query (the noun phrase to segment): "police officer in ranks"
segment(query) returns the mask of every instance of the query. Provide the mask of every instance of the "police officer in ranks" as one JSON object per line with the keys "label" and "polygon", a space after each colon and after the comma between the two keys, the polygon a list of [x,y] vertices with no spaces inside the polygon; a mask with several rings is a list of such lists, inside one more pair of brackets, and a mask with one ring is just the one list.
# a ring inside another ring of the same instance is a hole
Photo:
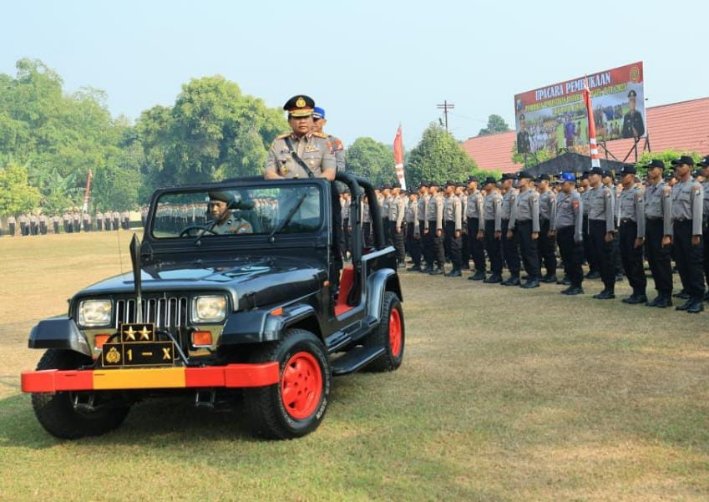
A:
{"label": "police officer in ranks", "polygon": [[427,219],[428,205],[430,197],[429,190],[430,183],[426,181],[422,180],[419,185],[418,209],[419,227],[421,239],[421,248],[423,260],[427,267],[422,268],[422,272],[429,272],[433,270],[433,264],[434,260],[433,256],[429,253],[431,249],[427,244],[428,234],[428,223]]}
{"label": "police officer in ranks", "polygon": [[645,253],[657,292],[657,297],[646,304],[651,307],[666,308],[672,306],[672,295],[673,283],[671,257],[672,219],[671,187],[664,182],[663,175],[665,165],[663,161],[653,159],[647,166],[647,187],[644,194],[646,228],[645,243]]}
{"label": "police officer in ranks", "polygon": [[368,197],[364,195],[361,200],[362,222],[362,228],[363,238],[362,242],[368,247],[372,246],[371,223],[371,215],[369,205]]}
{"label": "police officer in ranks", "polygon": [[96,230],[99,231],[103,231],[103,226],[104,216],[102,212],[101,211],[97,211],[95,215],[96,226]]}
{"label": "police officer in ranks", "polygon": [[230,208],[230,202],[234,200],[233,193],[222,191],[209,192],[208,213],[213,222],[211,229],[212,232],[219,235],[242,234],[248,234],[253,233],[252,225],[246,220],[235,215]]}
{"label": "police officer in ranks", "polygon": [[421,228],[419,222],[419,198],[417,193],[413,191],[409,194],[405,212],[406,238],[406,245],[412,260],[412,267],[408,268],[407,271],[414,272],[422,272],[421,263],[422,254],[421,241]]}
{"label": "police officer in ranks", "polygon": [[379,199],[380,209],[381,213],[385,240],[386,245],[393,245],[389,216],[389,208],[391,201],[391,184],[386,183],[381,186],[381,196]]}
{"label": "police officer in ranks", "polygon": [[350,222],[351,201],[351,196],[348,190],[344,190],[340,195],[341,216],[342,226],[341,248],[344,257],[347,257],[347,253],[349,253],[351,249],[351,234],[352,230]]}
{"label": "police officer in ranks", "polygon": [[693,159],[688,156],[683,156],[672,161],[675,171],[677,182],[672,189],[673,242],[676,252],[675,257],[678,270],[684,290],[690,296],[684,304],[675,308],[692,314],[704,311],[703,303],[705,291],[702,262],[703,256],[702,228],[703,224],[703,187],[691,177],[691,170],[694,164]]}
{"label": "police officer in ranks", "polygon": [[30,234],[30,223],[29,218],[26,213],[21,213],[18,219],[18,220],[20,227],[20,234],[23,236],[29,236]]}
{"label": "police officer in ranks", "polygon": [[485,193],[482,217],[484,224],[482,228],[482,236],[478,232],[478,238],[484,239],[485,250],[490,261],[490,265],[491,275],[484,279],[483,283],[493,284],[502,282],[502,260],[501,245],[502,223],[502,198],[496,184],[496,180],[491,177],[486,177],[484,184],[484,189]]}
{"label": "police officer in ranks", "polygon": [[520,257],[518,251],[518,243],[516,233],[509,233],[509,222],[512,216],[512,211],[516,208],[515,200],[517,195],[517,191],[513,186],[514,175],[505,173],[501,178],[502,204],[501,208],[502,226],[501,246],[503,259],[511,275],[502,285],[507,286],[520,286]]}
{"label": "police officer in ranks", "polygon": [[620,223],[619,212],[619,198],[622,191],[622,186],[617,186],[614,181],[613,173],[609,170],[603,170],[602,183],[604,186],[610,189],[614,200],[614,215],[616,230],[614,234],[614,268],[616,276],[616,282],[621,282],[623,278],[622,264],[619,250],[620,244],[618,228]]}
{"label": "police officer in ranks", "polygon": [[584,214],[583,207],[583,200],[575,187],[576,179],[574,173],[566,172],[561,174],[562,187],[557,196],[555,216],[551,223],[550,233],[556,237],[564,267],[565,275],[569,281],[569,286],[560,293],[571,296],[585,293],[582,287],[583,277],[582,265],[584,252],[583,245],[583,230],[582,232]]}
{"label": "police officer in ranks", "polygon": [[456,197],[460,200],[462,209],[462,221],[461,244],[461,252],[462,270],[470,270],[470,246],[467,231],[466,215],[467,209],[467,183],[458,183],[456,186],[455,193]]}
{"label": "police officer in ranks", "polygon": [[80,213],[76,210],[74,210],[72,214],[72,226],[73,232],[81,232],[81,217]]}
{"label": "police officer in ranks", "polygon": [[532,174],[523,171],[518,174],[519,184],[519,190],[514,202],[515,206],[512,211],[508,226],[508,240],[516,235],[520,253],[528,279],[521,287],[527,289],[539,287],[540,283],[539,257],[537,244],[540,230],[539,211],[539,193],[531,186]]}
{"label": "police officer in ranks", "polygon": [[644,270],[643,251],[643,246],[645,238],[645,207],[643,191],[635,186],[636,168],[627,164],[621,171],[623,188],[619,196],[619,232],[620,254],[625,272],[633,292],[631,296],[622,300],[625,304],[643,304],[647,303],[646,289],[647,283]]}
{"label": "police officer in ranks", "polygon": [[703,170],[701,171],[703,179],[702,183],[703,191],[703,241],[704,255],[703,260],[704,264],[705,280],[708,287],[704,299],[705,301],[709,301],[709,216],[709,156],[705,156],[697,165]]}
{"label": "police officer in ranks", "polygon": [[475,273],[468,277],[469,280],[478,281],[484,280],[486,276],[486,267],[484,251],[484,243],[482,238],[484,234],[484,225],[481,225],[484,199],[482,192],[478,188],[478,178],[474,176],[468,177],[468,186],[467,201],[465,209],[466,223],[470,252],[475,268]]}
{"label": "police officer in ranks", "polygon": [[89,213],[85,212],[84,214],[83,212],[83,227],[85,232],[91,232],[92,230],[91,217]]}
{"label": "police officer in ranks", "polygon": [[17,222],[15,216],[11,213],[8,218],[8,225],[9,235],[14,237],[16,232],[16,226]]}
{"label": "police officer in ranks", "polygon": [[556,247],[554,238],[551,232],[551,221],[555,219],[556,203],[556,194],[549,188],[550,176],[546,174],[541,174],[537,179],[537,190],[539,194],[540,228],[538,243],[538,249],[540,260],[540,273],[542,263],[547,273],[540,280],[545,283],[555,283],[557,280],[556,274],[557,262],[555,251]]}
{"label": "police officer in ranks", "polygon": [[426,231],[427,240],[426,242],[429,248],[429,254],[432,260],[430,264],[429,275],[439,275],[444,274],[445,260],[443,241],[443,217],[444,201],[442,196],[439,191],[439,185],[433,181],[429,186],[430,196],[426,216],[428,227]]}
{"label": "police officer in ranks", "polygon": [[600,272],[604,287],[602,292],[592,297],[596,299],[603,300],[615,298],[614,288],[616,276],[615,272],[614,241],[616,230],[615,226],[614,211],[615,200],[610,189],[602,184],[602,177],[604,173],[599,167],[593,167],[589,173],[590,188],[588,197],[589,211],[589,232],[592,248],[592,253],[599,257]]}
{"label": "police officer in ranks", "polygon": [[47,216],[43,213],[39,215],[39,233],[42,235],[47,235],[48,231],[48,220]]}
{"label": "police officer in ranks", "polygon": [[447,181],[445,188],[445,193],[443,213],[444,223],[444,238],[449,250],[452,266],[452,270],[445,276],[452,277],[461,277],[462,257],[461,253],[462,245],[462,204],[460,199],[455,193],[457,184],[452,181]]}
{"label": "police officer in ranks", "polygon": [[405,266],[405,238],[404,234],[405,230],[404,222],[407,200],[400,192],[400,185],[393,185],[390,191],[389,212],[388,218],[390,227],[390,233],[393,245],[396,251],[398,266],[401,267]]}
{"label": "police officer in ranks", "polygon": [[54,234],[59,234],[60,230],[60,220],[61,222],[59,215],[55,213],[52,217],[51,220]]}
{"label": "police officer in ranks", "polygon": [[589,267],[589,271],[584,278],[588,279],[596,279],[600,278],[600,273],[599,258],[593,252],[593,247],[589,230],[590,228],[588,216],[590,206],[588,198],[590,193],[589,171],[584,171],[579,182],[579,186],[578,190],[582,200],[582,206],[584,211],[583,220],[583,236],[584,258]]}

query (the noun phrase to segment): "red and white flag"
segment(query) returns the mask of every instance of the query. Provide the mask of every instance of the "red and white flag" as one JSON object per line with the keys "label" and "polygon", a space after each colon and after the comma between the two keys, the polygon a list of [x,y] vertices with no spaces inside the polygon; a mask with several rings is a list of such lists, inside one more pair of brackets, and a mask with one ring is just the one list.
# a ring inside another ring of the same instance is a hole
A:
{"label": "red and white flag", "polygon": [[406,190],[406,185],[404,167],[404,150],[402,132],[401,126],[399,126],[393,144],[393,151],[395,166],[395,170],[397,178],[402,189]]}
{"label": "red and white flag", "polygon": [[593,113],[591,93],[587,79],[586,77],[584,83],[583,98],[586,106],[588,122],[588,133],[590,149],[590,154],[592,162],[592,167],[600,167],[600,158],[597,145],[596,138],[595,122]]}

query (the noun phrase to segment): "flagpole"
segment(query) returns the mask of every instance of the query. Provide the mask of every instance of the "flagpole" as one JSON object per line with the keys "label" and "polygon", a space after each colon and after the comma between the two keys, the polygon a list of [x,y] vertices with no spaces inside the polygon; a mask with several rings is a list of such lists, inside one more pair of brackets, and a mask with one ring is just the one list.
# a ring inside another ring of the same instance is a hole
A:
{"label": "flagpole", "polygon": [[401,124],[399,126],[393,144],[393,151],[395,167],[395,171],[400,187],[404,190],[406,190],[406,184],[404,168],[404,152],[402,130]]}

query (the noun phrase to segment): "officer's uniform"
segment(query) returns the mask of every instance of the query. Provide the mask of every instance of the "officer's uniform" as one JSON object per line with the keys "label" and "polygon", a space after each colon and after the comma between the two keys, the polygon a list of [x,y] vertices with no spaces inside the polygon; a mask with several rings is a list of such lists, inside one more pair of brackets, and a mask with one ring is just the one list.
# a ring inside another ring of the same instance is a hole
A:
{"label": "officer's uniform", "polygon": [[[469,237],[467,231],[467,223],[466,219],[467,209],[467,204],[468,200],[466,191],[463,190],[455,195],[459,198],[461,203],[462,217],[461,247],[462,270],[470,270],[470,246]],[[465,185],[460,185],[458,186],[464,189]]]}
{"label": "officer's uniform", "polygon": [[10,215],[8,218],[8,225],[9,235],[11,236],[15,236],[16,228],[16,219],[14,215]]}
{"label": "officer's uniform", "polygon": [[83,218],[83,225],[84,231],[89,232],[93,231],[92,230],[91,217],[89,213],[84,213]]}
{"label": "officer's uniform", "polygon": [[538,247],[540,262],[540,272],[542,263],[546,271],[543,282],[556,282],[556,275],[557,261],[555,253],[555,237],[548,235],[551,228],[551,222],[555,219],[556,205],[556,194],[551,190],[548,189],[539,193],[539,203],[540,231],[538,239]]}
{"label": "officer's uniform", "polygon": [[55,214],[51,219],[53,228],[53,233],[55,234],[59,234],[60,230],[60,220],[59,216]]}
{"label": "officer's uniform", "polygon": [[73,222],[72,227],[74,232],[81,232],[81,214],[75,211],[72,215],[72,220]]}
{"label": "officer's uniform", "polygon": [[26,236],[30,235],[30,228],[29,219],[26,214],[25,215],[24,213],[19,216],[18,220],[20,227],[20,232],[22,236]]}
{"label": "officer's uniform", "polygon": [[[427,219],[428,205],[430,197],[428,193],[419,196],[418,203],[418,219],[419,233],[421,237],[421,241],[420,243],[423,259],[426,264],[426,268],[422,271],[426,271],[430,272],[433,268],[434,258],[429,254],[430,248],[426,245],[426,241],[428,238],[428,223]],[[429,187],[429,183],[421,181],[421,186]]]}
{"label": "officer's uniform", "polygon": [[589,199],[590,191],[590,187],[589,185],[580,195],[582,202],[582,207],[584,212],[583,217],[583,240],[584,258],[590,270],[586,276],[588,278],[597,278],[600,273],[599,257],[593,252],[593,246],[589,231],[590,229],[589,220],[588,216],[590,207]]}
{"label": "officer's uniform", "polygon": [[30,217],[30,231],[31,235],[36,236],[34,235],[39,235],[39,219],[36,214],[31,214]]}
{"label": "officer's uniform", "polygon": [[[462,231],[462,205],[460,200],[455,194],[445,195],[444,202],[444,247],[448,248],[452,266],[451,276],[459,276],[462,265],[462,256],[461,254],[462,244],[460,235]],[[456,185],[449,182],[449,184]]]}
{"label": "officer's uniform", "polygon": [[423,244],[429,249],[428,254],[432,260],[428,265],[431,274],[440,274],[444,272],[445,259],[443,241],[443,235],[439,236],[438,233],[443,231],[443,215],[444,203],[443,198],[439,192],[429,198],[426,214],[427,226],[427,234]]}
{"label": "officer's uniform", "polygon": [[[698,311],[703,309],[702,303],[704,295],[703,258],[703,242],[701,241],[703,220],[703,186],[690,177],[684,181],[679,181],[672,187],[673,242],[675,250],[676,263],[683,287],[689,298],[686,304],[677,308],[681,310]],[[673,161],[673,165],[684,164],[693,165],[692,158],[683,157],[678,161]],[[692,245],[692,236],[700,236],[700,241],[698,245]],[[696,309],[692,308],[696,304]]]}
{"label": "officer's uniform", "polygon": [[[501,282],[502,267],[502,258],[500,240],[495,234],[502,231],[502,198],[497,188],[493,188],[484,198],[483,214],[484,226],[484,238],[485,250],[490,261],[490,265],[491,275],[485,279],[485,283],[497,283]],[[495,179],[487,178],[486,184],[495,184]]]}
{"label": "officer's uniform", "polygon": [[[588,197],[589,211],[589,232],[592,248],[592,254],[598,257],[599,261],[601,277],[604,284],[604,291],[599,295],[595,295],[601,299],[614,298],[614,292],[616,276],[615,269],[615,259],[614,252],[615,248],[613,240],[606,242],[606,233],[615,233],[614,206],[614,196],[609,188],[600,184],[595,188],[590,188]],[[595,174],[601,174],[601,169],[593,168],[591,172]]]}
{"label": "officer's uniform", "polygon": [[513,233],[512,237],[508,238],[507,233],[509,229],[509,222],[512,217],[512,213],[516,208],[515,200],[517,196],[517,192],[515,188],[510,188],[502,197],[501,213],[502,221],[502,231],[501,246],[503,259],[511,275],[509,279],[503,284],[508,285],[514,285],[519,284],[520,266],[520,258],[518,248],[518,239],[517,235]]}
{"label": "officer's uniform", "polygon": [[396,196],[391,196],[388,206],[389,210],[390,234],[392,238],[392,242],[395,249],[399,267],[405,265],[405,238],[404,233],[405,231],[404,222],[406,207],[406,199],[400,194]]}
{"label": "officer's uniform", "polygon": [[[646,229],[645,242],[645,253],[658,295],[656,299],[650,302],[649,306],[671,306],[672,302],[671,298],[673,285],[671,258],[671,245],[662,246],[663,236],[672,237],[673,232],[672,225],[672,212],[671,189],[661,178],[657,184],[649,184],[645,191],[644,197]],[[654,161],[648,167],[656,166],[664,169],[663,161]]]}
{"label": "officer's uniform", "polygon": [[363,196],[361,204],[363,243],[368,247],[372,246],[371,221],[371,216],[369,204],[367,199]]}
{"label": "officer's uniform", "polygon": [[[626,303],[632,304],[643,303],[647,302],[646,293],[647,281],[645,277],[643,255],[643,245],[635,247],[636,239],[645,239],[645,208],[643,192],[636,187],[625,189],[620,193],[618,210],[619,218],[619,233],[620,253],[623,266],[630,285],[633,290],[632,297],[622,300]],[[636,171],[634,167],[626,166],[621,173],[635,175]]]}
{"label": "officer's uniform", "polygon": [[[551,223],[552,229],[555,233],[564,267],[564,272],[570,283],[570,287],[562,292],[566,294],[575,294],[582,293],[583,271],[582,273],[583,251],[583,200],[581,195],[574,189],[570,194],[560,191],[556,198],[556,207],[555,218]],[[574,176],[568,176],[567,181],[574,181]]]}
{"label": "officer's uniform", "polygon": [[393,245],[391,230],[391,223],[389,217],[392,198],[390,194],[391,185],[384,185],[382,189],[382,196],[380,200],[380,208],[382,216],[385,241],[385,245]]}
{"label": "officer's uniform", "polygon": [[473,191],[469,189],[465,213],[469,247],[471,256],[474,264],[476,273],[473,277],[477,280],[481,280],[485,278],[486,268],[484,250],[484,244],[482,240],[478,240],[477,236],[479,231],[485,229],[480,225],[480,221],[483,211],[483,206],[484,196],[477,188]]}
{"label": "officer's uniform", "polygon": [[[539,193],[531,187],[523,191],[519,191],[514,200],[515,207],[512,209],[508,227],[515,234],[526,273],[529,277],[523,287],[527,288],[538,287],[540,276],[537,241],[532,234],[536,232],[538,237],[540,231],[539,210]],[[527,173],[521,175],[530,177]]]}
{"label": "officer's uniform", "polygon": [[[706,176],[702,184],[703,188],[703,241],[704,255],[703,259],[704,263],[705,280],[709,290],[709,210],[709,176]],[[698,165],[706,169],[709,165],[709,156],[706,156]],[[705,295],[705,301],[709,301],[709,291]]]}
{"label": "officer's uniform", "polygon": [[[638,110],[632,110],[634,111],[629,111],[625,114],[622,127],[622,138],[637,138],[642,137],[645,131],[644,123],[642,115]],[[636,98],[636,91],[632,90],[628,93],[628,98]]]}
{"label": "officer's uniform", "polygon": [[46,215],[42,214],[39,217],[39,233],[42,235],[46,235],[48,231],[48,220]]}
{"label": "officer's uniform", "polygon": [[408,250],[412,260],[413,265],[408,271],[421,271],[421,230],[419,224],[419,200],[407,201],[405,214],[406,234],[406,242]]}

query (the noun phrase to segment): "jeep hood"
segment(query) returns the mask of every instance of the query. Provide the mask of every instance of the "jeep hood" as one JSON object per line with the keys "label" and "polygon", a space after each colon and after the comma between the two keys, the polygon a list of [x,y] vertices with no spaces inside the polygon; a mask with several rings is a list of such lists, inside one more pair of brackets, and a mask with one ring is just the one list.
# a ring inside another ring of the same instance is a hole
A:
{"label": "jeep hood", "polygon": [[[235,306],[238,299],[240,309],[250,308],[277,303],[307,295],[319,290],[328,275],[321,265],[314,259],[270,256],[268,257],[241,257],[229,260],[178,262],[163,261],[152,265],[147,265],[142,268],[142,294],[158,293],[174,291],[186,292],[207,291],[226,291],[231,294]],[[134,292],[133,273],[126,273],[99,282],[80,291],[76,296],[80,297],[130,294]]]}

